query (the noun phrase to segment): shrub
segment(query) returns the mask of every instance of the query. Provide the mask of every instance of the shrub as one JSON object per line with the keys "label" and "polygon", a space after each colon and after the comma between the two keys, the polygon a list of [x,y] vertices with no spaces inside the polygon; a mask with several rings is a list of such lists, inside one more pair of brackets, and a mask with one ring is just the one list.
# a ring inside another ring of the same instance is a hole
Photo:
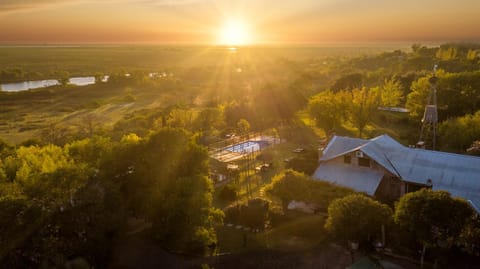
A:
{"label": "shrub", "polygon": [[237,198],[238,191],[236,187],[232,184],[227,184],[229,185],[225,185],[221,190],[219,194],[219,197],[222,201],[227,202],[231,202],[236,200]]}
{"label": "shrub", "polygon": [[316,204],[320,208],[327,208],[331,201],[337,198],[340,198],[353,193],[353,191],[347,188],[341,187],[322,181],[314,180],[302,173],[292,170],[285,170],[284,172],[274,177],[271,183],[265,187],[266,193],[280,199],[284,208],[286,208],[289,202],[293,200]]}
{"label": "shrub", "polygon": [[264,226],[265,222],[268,218],[269,207],[270,201],[260,198],[256,198],[251,200],[246,203],[241,203],[230,206],[225,209],[225,218],[226,222],[236,224],[242,225],[253,228],[262,229]]}
{"label": "shrub", "polygon": [[288,169],[292,169],[305,174],[309,175],[313,174],[318,166],[318,155],[316,151],[312,150],[309,150],[298,156],[292,159],[287,163],[285,167]]}

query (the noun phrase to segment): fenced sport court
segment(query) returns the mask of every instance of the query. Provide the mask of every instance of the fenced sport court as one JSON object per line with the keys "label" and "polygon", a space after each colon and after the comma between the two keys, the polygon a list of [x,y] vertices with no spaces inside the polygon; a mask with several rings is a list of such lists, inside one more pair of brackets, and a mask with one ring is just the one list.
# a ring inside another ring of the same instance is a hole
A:
{"label": "fenced sport court", "polygon": [[229,140],[226,142],[234,142],[231,144],[226,145],[225,141],[223,144],[219,143],[215,146],[216,145],[211,146],[210,156],[222,162],[229,162],[234,161],[240,159],[246,155],[255,152],[260,151],[272,145],[280,143],[280,139],[270,136],[256,135],[258,136],[251,137],[249,136],[234,140]]}

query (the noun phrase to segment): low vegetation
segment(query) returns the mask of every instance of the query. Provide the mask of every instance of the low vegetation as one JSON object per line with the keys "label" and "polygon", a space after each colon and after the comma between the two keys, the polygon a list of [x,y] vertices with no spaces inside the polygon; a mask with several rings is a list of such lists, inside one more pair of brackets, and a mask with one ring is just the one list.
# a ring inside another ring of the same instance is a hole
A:
{"label": "low vegetation", "polygon": [[293,200],[297,201],[301,201],[309,203],[313,203],[316,210],[321,210],[326,211],[331,201],[337,198],[340,198],[349,194],[353,193],[353,191],[349,189],[341,187],[322,181],[313,180],[308,176],[302,173],[292,170],[287,170],[273,178],[271,183],[265,187],[265,192],[280,200],[283,208],[287,208],[288,204]]}

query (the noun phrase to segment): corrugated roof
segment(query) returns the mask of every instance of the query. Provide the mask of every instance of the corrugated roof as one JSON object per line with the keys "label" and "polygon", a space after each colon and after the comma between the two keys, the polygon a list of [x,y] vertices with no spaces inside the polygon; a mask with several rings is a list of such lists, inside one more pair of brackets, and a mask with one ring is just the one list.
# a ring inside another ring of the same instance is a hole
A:
{"label": "corrugated roof", "polygon": [[363,152],[379,164],[392,173],[397,175],[404,181],[426,185],[429,178],[432,182],[433,189],[449,191],[454,196],[461,197],[469,201],[480,209],[480,158],[478,157],[435,151],[405,147],[387,135],[383,135],[370,140],[366,140],[344,137],[334,137],[325,150],[321,161],[327,162],[332,159],[350,152],[358,150]]}
{"label": "corrugated roof", "polygon": [[319,179],[350,188],[360,192],[364,192],[373,196],[383,176],[383,172],[363,167],[342,164],[325,162],[321,164],[316,170],[313,176],[314,178]]}
{"label": "corrugated roof", "polygon": [[324,150],[323,155],[320,159],[322,161],[329,160],[337,157],[351,151],[356,148],[369,142],[369,140],[360,139],[356,138],[352,138],[339,136],[334,136]]}
{"label": "corrugated roof", "polygon": [[403,150],[404,146],[400,144],[387,135],[382,135],[371,140],[367,143],[358,149],[363,152],[393,174],[399,176],[398,173],[391,160],[385,152],[397,152]]}
{"label": "corrugated roof", "polygon": [[387,153],[387,155],[393,155],[390,158],[404,180],[421,184],[425,184],[428,179],[432,180],[433,185],[447,185],[452,187],[452,189],[464,188],[480,190],[480,158],[471,156],[419,149],[411,148],[405,148],[401,154],[395,154]]}

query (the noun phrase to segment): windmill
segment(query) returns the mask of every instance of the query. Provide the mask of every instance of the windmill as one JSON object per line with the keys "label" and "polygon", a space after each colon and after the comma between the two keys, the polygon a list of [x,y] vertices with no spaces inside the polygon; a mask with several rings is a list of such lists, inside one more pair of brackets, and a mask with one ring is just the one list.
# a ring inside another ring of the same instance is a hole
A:
{"label": "windmill", "polygon": [[437,65],[435,65],[433,71],[433,76],[429,79],[430,85],[430,91],[425,108],[424,115],[422,119],[422,125],[419,140],[416,147],[435,150],[436,142],[436,132],[438,120],[437,103],[437,83],[438,79],[436,75]]}

